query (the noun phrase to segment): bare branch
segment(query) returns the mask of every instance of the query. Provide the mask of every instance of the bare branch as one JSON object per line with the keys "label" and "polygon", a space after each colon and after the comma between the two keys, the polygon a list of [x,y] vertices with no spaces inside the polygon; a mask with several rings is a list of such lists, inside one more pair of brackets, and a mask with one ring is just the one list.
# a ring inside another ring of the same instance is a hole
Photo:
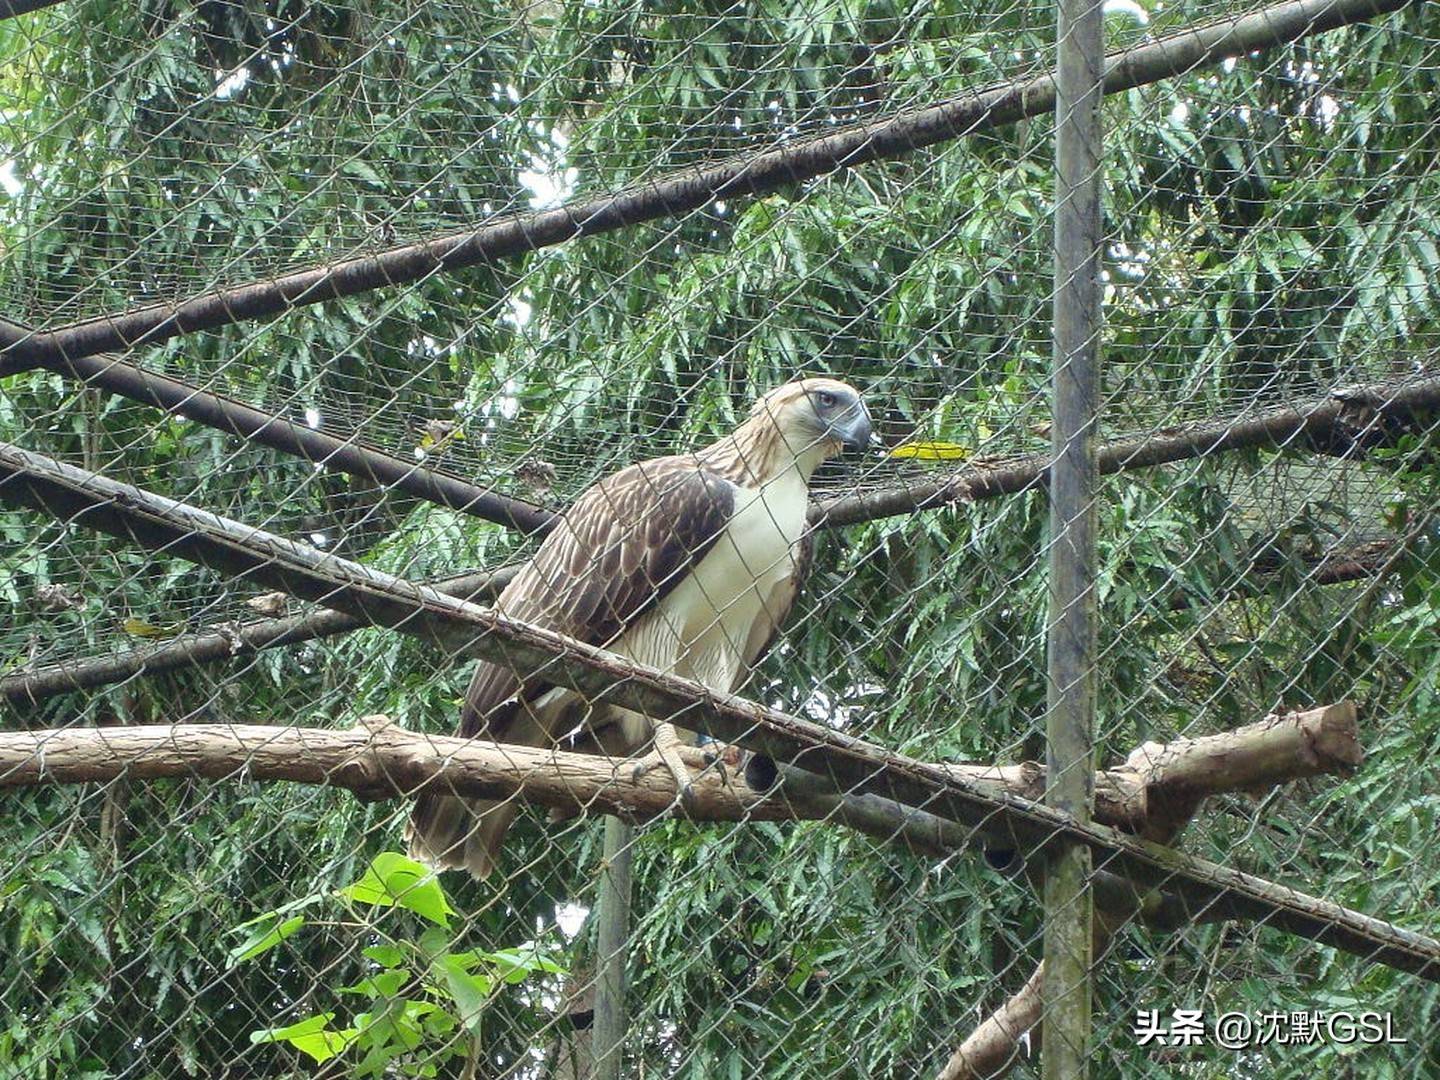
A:
{"label": "bare branch", "polygon": [[[1095,773],[1095,821],[1152,839],[1174,837],[1177,822],[1187,820],[1206,796],[1238,791],[1253,792],[1321,774],[1348,775],[1363,761],[1355,705],[1345,702],[1298,712],[1274,715],[1235,730],[1163,743],[1148,742],[1135,749],[1122,764]],[[935,763],[932,767],[965,784],[1039,803],[1045,788],[1045,767],[1033,761],[1011,765]],[[778,790],[788,797],[810,800],[834,793],[836,787],[824,777],[792,766],[781,770]],[[970,843],[951,822],[933,835],[933,850],[951,850]],[[881,828],[891,825],[880,813],[874,819]],[[884,799],[876,806],[888,809],[899,805]],[[863,817],[857,806],[850,813]]]}
{"label": "bare branch", "polygon": [[[955,1052],[938,1074],[937,1080],[977,1080],[1001,1076],[1028,1051],[1033,1054],[1038,1047],[1038,1036],[1043,1009],[1043,976],[1044,966],[1042,962],[1023,986],[999,1009],[979,1025]],[[1027,1048],[1022,1044],[1028,1032],[1037,1043]]]}
{"label": "bare branch", "polygon": [[[924,854],[943,855],[975,845],[976,830],[873,795],[845,794],[819,777],[793,769],[783,769],[777,790],[763,795],[712,764],[700,749],[683,749],[693,775],[690,805],[682,805],[669,770],[589,755],[408,732],[377,715],[346,731],[248,725],[161,725],[0,733],[0,787],[200,776],[220,780],[287,780],[345,788],[366,799],[407,797],[428,785],[474,797],[512,799],[571,812],[612,813],[636,822],[672,814],[698,821],[829,820]],[[1097,789],[1112,794],[1097,804],[1097,820],[1130,823],[1159,836],[1176,818],[1176,800],[1193,810],[1203,794],[1274,785],[1323,773],[1344,774],[1361,760],[1353,706],[1344,703],[1264,720],[1235,731],[1138,747],[1121,766],[1097,774]],[[1014,997],[967,1038],[941,1073],[942,1078],[993,1076],[1019,1058],[1021,1038],[1035,1027],[1042,1008],[1039,969]],[[1097,903],[1116,921],[1131,916],[1159,930],[1227,916],[1222,905],[1192,912],[1178,895],[1136,889],[1114,875],[1102,873],[1096,882]],[[1042,767],[1029,763],[1017,766],[938,766],[1017,797],[1029,797],[1045,786]]]}
{"label": "bare branch", "polygon": [[[382,716],[370,716],[349,730],[248,725],[192,724],[58,729],[0,733],[0,787],[190,776],[218,779],[285,780],[345,788],[366,799],[411,797],[432,784],[458,795],[490,799],[511,797],[557,809],[603,811],[639,821],[672,812],[678,795],[670,772],[592,755],[406,731]],[[1097,821],[1123,827],[1144,823],[1146,812],[1173,817],[1172,797],[1192,806],[1203,795],[1349,771],[1361,758],[1353,705],[1345,703],[1263,720],[1233,732],[1138,747],[1122,766],[1097,773]],[[868,834],[888,838],[902,834],[923,853],[944,854],[975,844],[976,830],[878,796],[847,794],[821,776],[788,766],[771,792],[757,792],[739,776],[727,780],[702,749],[687,747],[681,749],[695,776],[695,803],[686,815],[697,820],[809,820],[834,817]],[[1044,789],[1044,767],[1029,762],[1014,766],[942,763],[930,766],[993,794],[1031,800]]]}
{"label": "bare branch", "polygon": [[[1310,450],[1319,445],[1333,448],[1344,442],[1356,456],[1387,442],[1391,434],[1411,429],[1419,418],[1440,408],[1440,378],[1428,378],[1405,383],[1384,383],[1352,388],[1310,405],[1281,409],[1256,418],[1213,420],[1178,433],[1112,442],[1099,448],[1099,470],[1103,476],[1251,447]],[[811,520],[833,527],[1026,491],[1044,483],[1049,455],[1039,454],[1007,462],[970,464],[926,482],[819,501],[811,507]]]}
{"label": "bare branch", "polygon": [[546,508],[503,495],[434,468],[361,445],[352,434],[340,436],[265,411],[183,381],[124,362],[108,355],[56,359],[45,366],[74,376],[90,385],[252,442],[412,496],[527,533],[542,534],[552,526],[556,515]]}
{"label": "bare branch", "polygon": [[[366,621],[335,610],[323,609],[306,614],[252,622],[232,627],[218,627],[179,636],[154,646],[139,647],[104,656],[57,664],[0,678],[0,700],[16,708],[35,705],[52,696],[122,682],[138,675],[153,675],[190,666],[236,659],[266,649],[352,632],[369,625]],[[502,589],[518,568],[509,565],[493,571],[481,571],[444,579],[431,584],[437,591],[468,600],[487,599]]]}

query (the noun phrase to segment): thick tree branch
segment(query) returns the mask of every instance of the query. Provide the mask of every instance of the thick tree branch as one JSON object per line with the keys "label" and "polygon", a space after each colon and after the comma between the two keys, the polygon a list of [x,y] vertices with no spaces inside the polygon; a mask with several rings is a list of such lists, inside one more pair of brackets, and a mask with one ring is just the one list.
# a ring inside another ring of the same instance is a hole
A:
{"label": "thick tree branch", "polygon": [[684,726],[834,779],[851,792],[877,794],[969,824],[995,842],[1027,852],[1043,851],[1059,840],[1088,845],[1101,868],[1180,893],[1197,909],[1221,902],[1241,914],[1362,956],[1440,980],[1440,943],[1316,898],[1098,825],[1083,825],[1054,810],[991,791],[944,771],[826,727],[643,666],[584,643],[268,533],[0,443],[0,502],[37,507],[59,517],[303,597],[431,642],[451,654],[473,656],[544,675],[548,682],[652,716],[682,720]]}
{"label": "thick tree branch", "polygon": [[1037,1042],[1028,1049],[1032,1055],[1036,1050],[1043,1011],[1043,980],[1044,966],[1042,961],[1022,987],[1000,1008],[982,1022],[960,1046],[937,1075],[937,1080],[978,1080],[999,1077],[1022,1058],[1024,1048],[1022,1042],[1028,1034]]}
{"label": "thick tree branch", "polygon": [[[1205,797],[1237,791],[1253,792],[1320,774],[1349,774],[1363,761],[1354,704],[1341,703],[1297,712],[1271,716],[1235,730],[1163,743],[1147,743],[1135,749],[1123,763],[1095,774],[1095,821],[1152,839],[1172,838]],[[1034,761],[1010,765],[936,763],[933,767],[966,784],[1040,803],[1045,785],[1045,768]],[[810,802],[834,793],[834,786],[824,777],[792,767],[780,769],[777,790],[789,798]],[[934,833],[916,832],[912,837],[920,850],[938,853],[973,843],[973,832],[934,816]],[[859,800],[845,811],[858,829],[874,834],[894,829],[904,808],[890,800],[876,799],[874,814],[867,814]]]}
{"label": "thick tree branch", "polygon": [[[1147,743],[1133,750],[1122,765],[1098,775],[1096,789],[1122,793],[1116,810],[1127,828],[1159,842],[1170,843],[1189,821],[1205,796],[1231,791],[1257,791],[1322,772],[1345,774],[1362,761],[1354,705],[1343,703],[1273,718],[1233,731],[1163,744]],[[1044,998],[1043,961],[1023,986],[1003,1006],[972,1031],[943,1066],[936,1080],[992,1080],[1004,1074],[1023,1057],[1021,1041],[1028,1033],[1030,1054],[1038,1053]],[[1130,918],[1162,931],[1236,916],[1226,905],[1191,906],[1183,896],[1140,889],[1117,875],[1100,874],[1094,882],[1097,905],[1105,913],[1098,920],[1094,953],[1098,963],[1118,929]],[[1096,820],[1102,820],[1101,805],[1097,800]]]}
{"label": "thick tree branch", "polygon": [[[367,800],[411,797],[431,785],[468,798],[511,798],[559,810],[605,812],[638,822],[675,812],[698,821],[837,819],[875,837],[903,836],[923,854],[946,854],[975,844],[976,830],[878,796],[848,795],[821,776],[788,766],[770,792],[757,791],[694,747],[681,750],[694,775],[694,804],[681,809],[669,770],[595,755],[409,732],[381,716],[370,716],[348,730],[251,725],[197,724],[82,727],[0,733],[0,787],[193,776],[214,779],[283,780],[344,788]],[[1122,765],[1097,773],[1097,787],[1108,795],[1097,804],[1096,820],[1121,828],[1144,827],[1149,815],[1172,819],[1176,802],[1192,808],[1204,795],[1276,785],[1316,775],[1349,773],[1362,759],[1353,705],[1341,704],[1269,718],[1235,731],[1138,747]],[[932,767],[992,793],[1030,801],[1043,792],[1044,767],[1029,762],[1014,766],[940,763]]]}
{"label": "thick tree branch", "polygon": [[[52,358],[45,366],[71,374],[91,385],[259,444],[446,507],[528,533],[542,536],[557,520],[555,511],[491,491],[449,474],[363,446],[353,438],[327,433],[106,355]],[[1419,428],[1440,396],[1421,385],[1389,386],[1381,384],[1342,390],[1321,406],[1281,411],[1245,435],[1281,444],[1299,437],[1302,445],[1320,453],[1347,455],[1393,444],[1399,436]],[[944,479],[910,487],[893,486],[872,493],[816,502],[810,517],[821,527],[836,527],[882,516],[1009,493],[1043,481],[1049,458],[1040,455],[1001,466],[972,466]],[[1129,462],[1155,453],[1160,442],[1174,442],[1172,460],[1209,453],[1240,425],[1201,427],[1178,438],[1112,444],[1102,456],[1102,472],[1134,467]],[[28,330],[15,324],[0,323],[0,352],[6,343],[35,349]],[[1221,450],[1251,444],[1228,439]]]}
{"label": "thick tree branch", "polygon": [[[716,199],[769,192],[881,159],[902,157],[929,146],[1027,118],[1054,112],[1055,76],[1049,72],[778,148],[674,174],[547,210],[505,217],[467,230],[215,292],[176,303],[164,303],[100,317],[41,334],[21,353],[0,353],[0,376],[65,357],[72,359],[167,340],[178,335],[275,315],[296,307],[421,280],[433,274],[523,254],[568,241],[696,210]],[[1410,0],[1286,0],[1247,14],[1184,30],[1107,56],[1103,91],[1112,94],[1182,74],[1201,67],[1400,10]]]}
{"label": "thick tree branch", "polygon": [[[517,800],[558,810],[616,814],[636,822],[673,814],[698,821],[823,820],[839,824],[921,855],[943,857],[976,845],[976,830],[876,795],[844,793],[822,777],[786,766],[767,792],[757,791],[694,747],[682,750],[693,775],[690,805],[682,804],[669,771],[590,755],[414,733],[392,724],[384,716],[370,716],[350,730],[234,725],[146,725],[0,733],[0,788],[183,777],[256,781],[286,780],[348,789],[362,799],[407,798],[426,785],[473,797]],[[1123,765],[1097,773],[1096,787],[1110,795],[1097,807],[1097,821],[1122,827],[1134,826],[1143,807],[1167,821],[1208,794],[1272,786],[1315,775],[1348,772],[1361,758],[1353,706],[1342,704],[1267,719],[1232,732],[1139,747]],[[1101,873],[1096,883],[1099,904],[1116,917],[1136,917],[1157,929],[1171,930],[1198,920],[1228,917],[1218,908],[1192,913],[1176,895],[1141,889],[1113,874]],[[939,765],[979,785],[1030,800],[1044,791],[1043,768],[1032,762],[1015,766]]]}
{"label": "thick tree branch", "polygon": [[31,343],[37,334],[32,328],[0,317],[0,364],[13,363],[23,367],[34,366],[38,359],[31,352]]}
{"label": "thick tree branch", "polygon": [[[1271,717],[1235,730],[1193,738],[1181,738],[1165,744],[1147,743],[1134,750],[1123,764],[1096,774],[1094,817],[1096,821],[1154,840],[1170,839],[1206,796],[1237,791],[1252,791],[1322,773],[1348,774],[1363,761],[1353,704],[1345,703]],[[1037,803],[1044,792],[1044,769],[1033,762],[1013,766],[938,765],[951,775],[977,785],[991,785]]]}

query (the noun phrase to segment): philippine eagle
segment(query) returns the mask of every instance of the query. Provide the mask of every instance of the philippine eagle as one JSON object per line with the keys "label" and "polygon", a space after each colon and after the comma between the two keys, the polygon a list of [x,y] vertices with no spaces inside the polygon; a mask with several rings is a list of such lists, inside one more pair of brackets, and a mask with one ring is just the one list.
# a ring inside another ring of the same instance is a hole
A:
{"label": "philippine eagle", "polygon": [[[864,449],[872,439],[871,419],[858,391],[841,381],[815,377],[788,383],[761,397],[736,431],[697,452],[642,461],[601,480],[578,498],[496,600],[495,607],[506,614],[727,693],[738,689],[774,639],[799,590],[811,547],[807,531],[808,485],[818,465],[846,449]],[[542,670],[521,675],[509,667],[480,661],[469,685],[458,734],[526,746],[552,746],[581,729],[602,751],[625,757],[651,744],[684,790],[689,775],[675,750],[682,738],[673,725],[614,706],[591,707],[578,692],[548,683]],[[517,808],[515,801],[500,802],[426,793],[417,800],[405,835],[411,855],[443,868],[464,868],[478,878],[489,875]]]}

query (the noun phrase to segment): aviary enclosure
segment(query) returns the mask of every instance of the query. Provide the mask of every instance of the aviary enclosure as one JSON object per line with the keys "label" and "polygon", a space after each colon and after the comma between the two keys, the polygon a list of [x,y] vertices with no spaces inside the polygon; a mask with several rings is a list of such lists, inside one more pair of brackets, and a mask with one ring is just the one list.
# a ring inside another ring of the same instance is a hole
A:
{"label": "aviary enclosure", "polygon": [[[754,1077],[1437,1077],[1440,701],[1437,414],[1440,398],[1440,21],[1431,5],[1369,0],[1002,3],[777,0],[725,3],[216,0],[3,0],[0,44],[0,1077]],[[735,698],[497,613],[488,605],[579,491],[629,462],[693,449],[734,429],[756,396],[799,375],[833,375],[862,390],[879,436],[871,452],[822,466],[810,488],[814,565],[783,636]],[[474,659],[515,666],[706,735],[683,754],[692,784],[603,755],[451,738]],[[523,803],[496,874],[431,873],[405,856],[401,826],[420,787]]]}

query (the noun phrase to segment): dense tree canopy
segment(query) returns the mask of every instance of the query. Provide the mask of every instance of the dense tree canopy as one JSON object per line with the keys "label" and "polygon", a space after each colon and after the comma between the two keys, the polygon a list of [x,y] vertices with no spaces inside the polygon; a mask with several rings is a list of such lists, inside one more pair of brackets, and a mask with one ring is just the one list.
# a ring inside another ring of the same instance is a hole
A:
{"label": "dense tree canopy", "polygon": [[[0,25],[0,316],[43,329],[379,248],[857,123],[1044,68],[1053,49],[1051,7],[758,0],[747,3],[307,3],[72,0]],[[732,426],[756,394],[800,372],[837,374],[863,387],[890,444],[918,436],[977,459],[1043,450],[1050,354],[1051,122],[1035,119],[792,188],[369,294],[135,349],[127,359],[552,507],[619,463],[692,445]],[[440,919],[357,892],[377,853],[398,849],[403,807],[322,789],[238,780],[38,788],[5,794],[0,842],[0,1074],[22,1076],[313,1075],[315,1063],[292,1041],[251,1036],[336,1012],[337,1029],[375,996],[344,991],[414,955],[476,956],[432,993],[485,997],[478,1031],[412,1015],[421,1043],[391,1063],[392,1075],[546,1075],[563,987],[592,964],[598,821],[523,819],[508,848],[505,882],[442,881],[454,914]],[[1217,454],[1106,480],[1101,522],[1100,756],[1108,761],[1143,741],[1230,728],[1280,708],[1355,700],[1370,758],[1353,778],[1220,803],[1182,838],[1188,850],[1432,932],[1440,706],[1434,435],[1422,425],[1360,461],[1295,445]],[[1431,376],[1440,320],[1440,23],[1423,7],[1109,98],[1105,107],[1105,434],[1143,435],[1313,399],[1339,387]],[[1025,979],[1039,953],[1039,908],[1030,890],[965,854],[937,862],[826,823],[697,826],[664,821],[639,834],[632,978],[634,1076],[928,1076],[959,1037]],[[1038,491],[826,531],[794,627],[747,693],[923,759],[1043,759],[1046,505]],[[1099,977],[1096,1075],[1420,1075],[1440,1065],[1428,1035],[1437,998],[1429,984],[1263,928],[1219,923],[1164,937],[1129,929]],[[525,538],[35,370],[0,381],[0,438],[418,580],[503,563]],[[373,629],[12,707],[6,726],[114,725],[194,720],[339,726],[380,711],[417,730],[451,731],[469,667],[410,639]],[[256,618],[258,589],[27,511],[0,508],[0,678]],[[1327,1043],[1234,1054],[1209,1045],[1175,1061],[1133,1044],[1137,1008],[1285,1011],[1363,1007],[1392,1011],[1408,1045],[1364,1050]],[[1106,29],[1115,48],[1231,9],[1116,2]],[[824,474],[828,489],[897,484],[952,463],[877,459]],[[306,925],[248,958],[243,922],[319,894]],[[1321,559],[1387,541],[1388,575],[1323,585]]]}

